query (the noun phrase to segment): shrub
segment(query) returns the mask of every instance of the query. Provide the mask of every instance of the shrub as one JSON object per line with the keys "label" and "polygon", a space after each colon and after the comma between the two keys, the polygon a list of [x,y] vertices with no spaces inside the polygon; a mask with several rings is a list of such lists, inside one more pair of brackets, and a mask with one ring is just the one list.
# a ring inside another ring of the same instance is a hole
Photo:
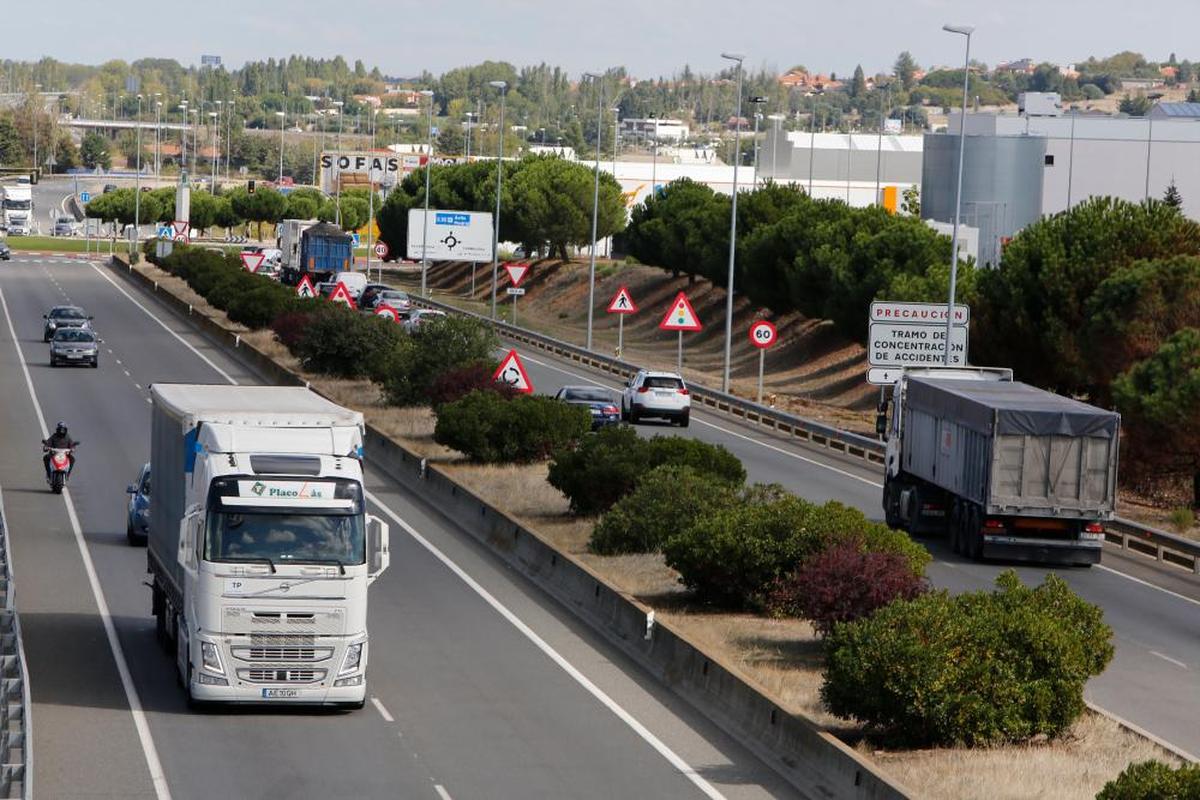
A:
{"label": "shrub", "polygon": [[403,337],[406,345],[390,350],[371,372],[372,379],[379,383],[389,403],[405,406],[418,405],[429,402],[432,385],[440,374],[474,364],[490,362],[499,344],[495,334],[484,322],[472,318],[451,316],[434,320],[421,326],[412,336]]}
{"label": "shrub", "polygon": [[805,562],[790,574],[776,581],[768,595],[766,605],[772,613],[782,616],[793,616],[810,620],[824,637],[830,633],[835,623],[855,621],[898,599],[910,600],[926,590],[925,580],[913,573],[910,563],[899,553],[867,550],[864,542],[847,539],[835,542]]}
{"label": "shrub", "polygon": [[265,284],[256,287],[233,298],[230,302],[227,312],[231,320],[253,329],[265,328],[294,302],[288,293],[281,293],[276,286]]}
{"label": "shrub", "polygon": [[313,316],[299,342],[296,352],[304,367],[315,372],[342,378],[355,378],[366,374],[370,365],[382,358],[404,338],[395,323],[374,316],[362,315],[340,307],[331,307]]}
{"label": "shrub", "polygon": [[1030,590],[1009,570],[998,577],[996,591],[951,595],[944,591],[926,593],[913,600],[895,602],[856,622],[836,624],[826,640],[826,667],[822,698],[833,714],[858,719],[908,745],[945,744],[983,745],[1022,740],[1040,734],[1059,736],[1084,710],[1083,687],[1089,677],[1100,674],[1112,657],[1111,630],[1103,621],[1101,609],[1076,597],[1062,579],[1050,574],[1041,586]]}
{"label": "shrub", "polygon": [[429,403],[436,410],[443,405],[459,400],[474,391],[493,392],[511,400],[519,393],[510,386],[493,380],[496,364],[478,362],[459,368],[445,371],[434,378],[429,391]]}
{"label": "shrub", "polygon": [[1188,764],[1175,768],[1158,761],[1147,761],[1129,765],[1117,778],[1107,783],[1097,796],[1095,800],[1200,800],[1200,765]]}
{"label": "shrub", "polygon": [[664,465],[651,470],[643,476],[633,491],[616,502],[600,520],[594,529],[589,541],[589,551],[604,555],[658,552],[668,535],[681,528],[690,527],[694,521],[738,502],[738,496],[732,484],[689,466]]}
{"label": "shrub", "polygon": [[621,498],[632,492],[641,478],[653,468],[663,465],[688,466],[732,485],[741,485],[745,479],[745,470],[738,458],[722,447],[680,437],[657,437],[643,440],[630,426],[617,426],[604,429],[586,439],[575,449],[556,453],[549,471],[548,482],[569,498],[573,514],[603,513]]}
{"label": "shrub", "polygon": [[308,328],[318,311],[314,308],[294,308],[277,316],[271,323],[271,328],[279,341],[290,351],[295,353],[306,334]]}
{"label": "shrub", "polygon": [[491,463],[528,462],[546,458],[557,449],[569,446],[580,439],[590,430],[591,418],[586,409],[543,396],[523,395],[510,399],[490,391],[475,391],[457,401],[443,405],[438,411],[434,439],[438,443],[456,449],[475,461]]}

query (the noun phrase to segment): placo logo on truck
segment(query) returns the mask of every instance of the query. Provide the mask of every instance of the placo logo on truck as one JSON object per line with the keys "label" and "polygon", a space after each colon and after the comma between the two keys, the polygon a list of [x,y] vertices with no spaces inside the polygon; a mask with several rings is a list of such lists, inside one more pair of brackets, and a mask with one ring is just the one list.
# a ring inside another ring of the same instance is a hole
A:
{"label": "placo logo on truck", "polygon": [[244,496],[251,495],[268,499],[327,499],[332,497],[332,487],[324,484],[312,484],[307,482],[291,481],[238,481],[239,495]]}

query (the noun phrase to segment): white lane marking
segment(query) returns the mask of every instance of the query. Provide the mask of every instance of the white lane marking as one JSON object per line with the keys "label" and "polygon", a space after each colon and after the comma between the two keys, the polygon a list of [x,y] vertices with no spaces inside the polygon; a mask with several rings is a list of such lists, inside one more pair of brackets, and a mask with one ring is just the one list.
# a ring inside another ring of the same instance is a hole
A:
{"label": "white lane marking", "polygon": [[461,580],[482,599],[589,693],[628,726],[707,796],[715,800],[724,796],[692,767],[627,711],[596,685],[456,563],[369,491],[364,495]]}
{"label": "white lane marking", "polygon": [[370,699],[372,704],[387,723],[392,723],[395,721],[393,716],[389,712],[380,700],[376,697],[371,697]]}
{"label": "white lane marking", "polygon": [[181,343],[232,385],[238,385],[238,381],[221,368],[171,328],[145,306],[127,292],[99,267],[94,264],[89,264],[93,269],[131,302],[140,309],[173,337]]}
{"label": "white lane marking", "polygon": [[[877,488],[882,488],[882,484],[869,479],[776,446],[707,421],[697,418],[696,422],[726,434],[765,448],[786,456],[830,471]],[[612,389],[593,379],[548,363],[527,355],[524,359],[539,365],[607,389]]]}
{"label": "white lane marking", "polygon": [[1157,651],[1149,650],[1150,654],[1179,667],[1186,670],[1190,668],[1183,662],[1178,660]]}
{"label": "white lane marking", "polygon": [[[140,699],[114,626],[113,620],[87,545],[84,539],[80,523],[68,489],[64,489],[63,498],[79,552],[117,668],[158,800],[170,800],[171,794],[148,724]],[[48,436],[46,422],[23,354],[15,330],[3,290],[0,288],[0,302],[21,366],[28,392],[33,404],[43,438]]]}
{"label": "white lane marking", "polygon": [[453,800],[451,796],[448,792],[443,786],[439,784],[435,784],[434,788],[440,799],[441,800]]}
{"label": "white lane marking", "polygon": [[1165,588],[1156,585],[1127,573],[1106,566],[1102,564],[1096,564],[1094,568],[1111,573],[1143,586],[1166,594],[1170,596],[1194,605],[1200,606],[1200,601]]}

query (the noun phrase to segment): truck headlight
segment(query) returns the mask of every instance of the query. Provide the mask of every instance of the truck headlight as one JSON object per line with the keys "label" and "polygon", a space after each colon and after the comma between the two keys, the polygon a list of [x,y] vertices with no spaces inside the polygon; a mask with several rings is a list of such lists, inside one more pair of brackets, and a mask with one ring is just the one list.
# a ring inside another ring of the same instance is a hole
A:
{"label": "truck headlight", "polygon": [[202,664],[205,669],[218,674],[224,674],[216,644],[211,642],[202,641],[201,646]]}
{"label": "truck headlight", "polygon": [[363,645],[363,643],[357,643],[349,646],[344,659],[343,664],[338,674],[340,676],[354,673],[360,669]]}

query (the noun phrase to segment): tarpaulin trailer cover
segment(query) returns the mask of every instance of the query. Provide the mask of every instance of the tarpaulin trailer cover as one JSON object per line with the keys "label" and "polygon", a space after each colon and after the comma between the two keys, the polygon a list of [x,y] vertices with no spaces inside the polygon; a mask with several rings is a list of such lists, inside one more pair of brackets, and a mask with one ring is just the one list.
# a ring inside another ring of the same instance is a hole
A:
{"label": "tarpaulin trailer cover", "polygon": [[960,424],[984,434],[1007,435],[1059,436],[1112,438],[1118,429],[1120,416],[1115,412],[1108,411],[1018,382],[1002,381],[966,381],[912,376],[908,383],[906,401],[912,409],[919,409],[937,418],[956,420]]}

